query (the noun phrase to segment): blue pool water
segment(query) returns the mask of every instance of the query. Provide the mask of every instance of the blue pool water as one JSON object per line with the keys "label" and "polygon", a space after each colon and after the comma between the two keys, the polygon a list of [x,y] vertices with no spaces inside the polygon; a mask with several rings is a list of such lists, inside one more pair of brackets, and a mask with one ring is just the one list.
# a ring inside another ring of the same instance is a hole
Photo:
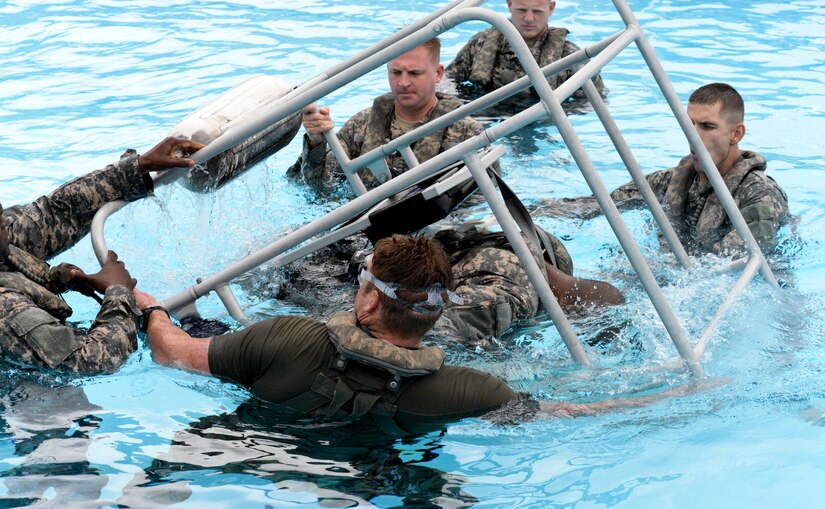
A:
{"label": "blue pool water", "polygon": [[[449,426],[446,432],[378,446],[335,442],[324,428],[297,428],[279,422],[240,390],[216,380],[156,366],[144,345],[115,375],[76,379],[25,372],[4,365],[0,374],[0,506],[77,507],[674,507],[822,507],[825,470],[825,336],[823,332],[825,208],[821,139],[825,133],[825,8],[819,0],[758,3],[740,1],[634,0],[629,1],[682,99],[706,81],[728,81],[739,89],[747,102],[745,147],[762,152],[800,219],[788,274],[795,287],[776,294],[760,283],[752,284],[714,333],[704,362],[708,373],[731,381],[721,388],[605,416],[533,421],[503,428],[475,418]],[[426,1],[338,0],[293,2],[156,0],[38,0],[0,2],[0,199],[5,206],[31,200],[72,177],[107,164],[126,147],[147,150],[190,111],[248,77],[267,72],[298,84],[435,8]],[[322,212],[282,177],[301,149],[297,142],[212,196],[195,195],[174,185],[160,190],[157,198],[129,206],[109,221],[106,236],[148,292],[169,296]],[[676,354],[603,219],[586,222],[543,218],[540,222],[566,240],[580,274],[615,281],[628,293],[628,305],[573,323],[585,335],[608,323],[629,322],[610,349],[588,348],[594,369],[575,368],[551,324],[540,320],[511,335],[517,346],[499,355],[465,359],[540,397],[569,401],[595,401],[685,382],[689,377],[671,363]],[[636,51],[628,51],[604,70],[611,109],[645,171],[671,166],[688,148]],[[587,187],[552,126],[540,126],[503,140],[508,181],[525,200],[586,194]],[[703,259],[690,271],[673,268],[670,258],[658,252],[646,213],[625,214],[678,316],[694,338],[701,331],[734,279],[715,274],[717,260]],[[572,41],[587,45],[622,28],[610,1],[559,0],[553,23],[570,27]],[[594,114],[571,118],[609,188],[628,178]],[[387,88],[383,73],[377,70],[325,101],[341,123]],[[249,293],[243,302],[255,316],[302,310]],[[470,23],[443,35],[445,63],[481,25]],[[91,270],[95,265],[89,241],[60,256]],[[77,319],[89,322],[95,313],[92,304],[71,297]],[[207,298],[201,307],[207,315],[223,316],[219,305]],[[504,14],[504,0],[488,6]],[[281,284],[276,277],[255,287]]]}

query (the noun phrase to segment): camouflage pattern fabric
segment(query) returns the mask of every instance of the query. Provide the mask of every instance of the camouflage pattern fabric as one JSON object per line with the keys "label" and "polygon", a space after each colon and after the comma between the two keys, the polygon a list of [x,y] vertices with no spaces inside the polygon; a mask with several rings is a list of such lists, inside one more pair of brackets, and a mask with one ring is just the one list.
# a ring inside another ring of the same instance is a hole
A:
{"label": "camouflage pattern fabric", "polygon": [[8,288],[0,288],[0,348],[4,357],[13,361],[41,367],[65,369],[81,373],[108,373],[118,368],[137,347],[136,338],[136,321],[139,311],[131,291],[122,286],[113,286],[107,290],[100,310],[89,331],[85,333],[65,324],[41,308],[27,295],[20,291]]}
{"label": "camouflage pattern fabric", "polygon": [[[473,36],[446,68],[445,75],[458,85],[467,82],[480,87],[485,91],[495,90],[516,80],[525,75],[523,68],[515,53],[501,32],[494,28],[489,28]],[[544,67],[581,49],[576,45],[566,40],[569,31],[563,28],[549,27],[544,34],[527,47],[540,67]],[[584,64],[578,64],[547,79],[553,90],[571,77]],[[604,83],[597,74],[592,80],[599,91],[604,91]],[[531,88],[519,95],[537,98],[535,90]],[[579,88],[573,97],[584,98],[584,93]]]}
{"label": "camouflage pattern fabric", "polygon": [[71,247],[90,231],[91,222],[95,213],[106,203],[117,200],[132,201],[146,196],[151,190],[151,180],[145,180],[137,165],[137,153],[131,149],[123,155],[119,163],[77,178],[61,186],[49,195],[41,197],[29,205],[9,207],[3,211],[11,236],[10,243],[39,258],[46,260],[59,254]]}
{"label": "camouflage pattern fabric", "polygon": [[[404,134],[394,121],[394,102],[391,94],[385,94],[375,99],[373,106],[360,112],[348,120],[337,135],[349,157],[353,159],[383,144]],[[310,150],[308,146],[308,139],[305,135],[303,153],[292,167],[287,170],[287,176],[294,180],[303,182],[324,195],[331,193],[344,181],[344,174],[336,159],[324,142]],[[419,162],[424,162],[465,140],[480,133],[484,128],[477,122],[469,118],[464,118],[447,127],[421,139],[415,143],[411,147]],[[431,112],[416,127],[441,116],[461,106],[461,102],[451,96],[437,93],[438,102]],[[394,174],[400,174],[407,170],[406,164],[398,152],[386,157],[387,164]],[[361,169],[358,174],[369,189],[379,184],[368,169]]]}
{"label": "camouflage pattern fabric", "polygon": [[[2,261],[0,267],[0,352],[6,359],[43,367],[67,369],[78,372],[93,373],[114,371],[136,348],[136,319],[139,314],[132,292],[124,287],[114,286],[107,290],[101,309],[89,331],[85,333],[65,324],[64,320],[72,311],[53,292],[65,290],[65,274],[72,266],[62,265],[49,271],[45,287],[16,270],[13,263]],[[151,190],[151,181],[147,181],[137,165],[137,154],[128,150],[119,163],[68,182],[49,195],[40,198],[28,205],[11,207],[4,210],[12,245],[37,259],[47,259],[68,249],[88,233],[93,216],[101,206],[110,201],[123,199],[131,201],[146,196]],[[43,270],[35,268],[32,261],[28,259],[29,272],[43,275]]]}
{"label": "camouflage pattern fabric", "polygon": [[351,312],[335,312],[326,323],[330,333],[330,337],[337,349],[344,357],[375,366],[401,376],[421,376],[438,370],[443,364],[445,357],[444,351],[440,347],[429,346],[416,349],[403,348],[381,339],[376,338],[368,334],[358,326],[355,314]]}
{"label": "camouflage pattern fabric", "polygon": [[[649,174],[647,179],[689,253],[698,254],[709,252],[724,255],[737,253],[744,249],[743,242],[734,229],[716,194],[709,187],[705,192],[705,199],[698,181],[698,174],[693,168],[691,155],[681,160],[678,166]],[[748,226],[762,249],[769,253],[775,247],[777,231],[789,215],[787,196],[778,184],[765,173],[767,162],[761,155],[750,151],[742,151],[739,158],[732,168],[723,178]],[[621,209],[644,205],[636,185],[631,182],[615,190],[611,195]]]}
{"label": "camouflage pattern fabric", "polygon": [[[453,230],[445,230],[436,234],[435,238],[443,243],[449,256],[455,281],[455,292],[464,300],[463,304],[450,304],[437,324],[435,330],[437,334],[456,339],[463,344],[485,346],[512,326],[514,322],[535,316],[539,309],[540,300],[535,288],[503,233],[486,231],[470,223]],[[560,240],[549,234],[560,270],[572,275],[573,268],[572,259]],[[534,259],[540,267],[544,268],[544,260],[534,251]]]}

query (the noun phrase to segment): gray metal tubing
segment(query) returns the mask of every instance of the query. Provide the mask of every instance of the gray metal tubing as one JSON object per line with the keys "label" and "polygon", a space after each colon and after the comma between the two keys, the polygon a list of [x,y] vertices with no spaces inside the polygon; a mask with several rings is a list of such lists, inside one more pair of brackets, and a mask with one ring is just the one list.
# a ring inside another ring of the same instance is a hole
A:
{"label": "gray metal tubing", "polygon": [[119,200],[107,203],[100,208],[93,218],[90,231],[92,244],[97,260],[102,267],[105,264],[108,256],[108,249],[106,245],[104,230],[106,220],[113,214],[127,205],[126,201]]}
{"label": "gray metal tubing", "polygon": [[[590,158],[565,114],[560,103],[546,82],[534,84],[542,99],[542,103],[554,120],[555,124],[601,208],[634,269],[639,277],[681,357],[695,374],[703,374],[703,368],[696,358],[685,332],[657,283],[651,271],[596,170]],[[606,56],[604,52],[595,59],[584,66],[577,74],[590,75],[588,67],[597,65],[597,60]],[[571,81],[568,80],[560,89]]]}
{"label": "gray metal tubing", "polygon": [[432,175],[446,165],[445,161],[453,162],[459,159],[468,151],[474,151],[490,143],[485,137],[479,135],[471,138],[393,179],[380,187],[373,189],[308,224],[301,227],[254,253],[247,256],[212,276],[165,301],[170,309],[176,309],[207,294],[220,284],[225,283],[287,251],[315,236],[353,218],[387,198]]}
{"label": "gray metal tubing", "polygon": [[[584,85],[584,83],[608,62],[634,41],[635,31],[629,30],[624,32],[597,56],[589,62],[557,88],[555,92],[557,97],[568,97]],[[540,102],[485,130],[482,134],[492,141],[499,139],[540,119],[552,116]]]}
{"label": "gray metal tubing", "polygon": [[409,145],[404,145],[406,146],[401,147],[400,152],[406,163],[409,169],[410,168],[417,166],[420,164],[417,158],[412,149]]}
{"label": "gray metal tubing", "polygon": [[500,195],[497,191],[477,153],[471,153],[464,157],[465,163],[478,184],[479,188],[485,197],[516,255],[520,261],[534,287],[575,362],[587,366],[591,365],[576,335],[573,331],[564,313],[546,281],[544,269],[539,267]]}
{"label": "gray metal tubing", "polygon": [[742,273],[713,318],[709,323],[694,347],[694,352],[700,360],[705,351],[709,337],[715,331],[723,316],[729,309],[738,296],[753,279],[759,267],[760,262],[758,258],[751,258]]}
{"label": "gray metal tubing", "polygon": [[[471,138],[425,162],[428,174],[422,178],[432,175],[436,170],[461,159],[464,151],[479,149],[529,124],[547,116],[543,107],[537,104],[521,112],[486,130],[478,136]],[[559,94],[566,98],[590,79],[587,73],[591,76],[607,62],[633,41],[633,32],[625,32],[619,35],[598,55],[558,88]],[[107,218],[126,203],[122,203],[118,206],[104,206],[94,218],[92,229],[92,242],[96,254],[101,263],[105,263],[107,250],[103,233],[103,226]],[[209,146],[196,153],[201,155]],[[409,132],[409,142],[415,141]],[[430,123],[417,129],[425,129]],[[302,104],[294,112],[306,105]],[[404,175],[414,175],[410,171]],[[192,295],[197,298],[203,295]],[[396,141],[401,140],[400,136]]]}
{"label": "gray metal tubing", "polygon": [[[277,106],[229,130],[202,149],[191,156],[197,163],[201,163],[221,153],[249,136],[258,132],[275,122],[295,112],[368,73],[379,66],[420,45],[440,33],[443,29],[441,23],[437,19],[423,28],[413,32],[403,39],[387,45],[379,44],[382,48],[343,70],[325,78],[315,86],[297,93],[292,92],[283,97]],[[462,10],[484,11],[473,6]]]}
{"label": "gray metal tubing", "polygon": [[636,26],[640,35],[636,41],[638,48],[651,71],[676,118],[703,167],[707,176],[713,187],[734,228],[744,242],[750,256],[760,258],[760,271],[764,279],[777,288],[778,283],[756,241],[747,225],[713,161],[692,124],[661,64],[656,57],[652,46],[640,28],[634,15],[627,5],[626,0],[612,0],[623,21],[628,25]]}
{"label": "gray metal tubing", "polygon": [[[524,76],[518,80],[485,95],[419,127],[412,131],[403,135],[352,160],[348,164],[352,167],[358,168],[367,166],[369,162],[385,155],[391,154],[405,145],[410,145],[417,140],[435,132],[462,119],[497,103],[531,86],[530,77]],[[611,48],[610,54],[614,56],[634,40],[632,35],[621,36],[627,32],[622,31],[600,42],[542,68],[543,75],[550,76],[559,72],[578,62],[585,60],[588,53],[603,53],[606,49]],[[568,97],[579,88],[580,84],[574,88],[570,87],[563,88],[560,86],[556,91],[560,97]],[[597,73],[611,58],[605,58],[589,69],[595,69],[588,79]],[[560,94],[561,90],[570,91],[566,95]],[[582,83],[577,80],[572,83]],[[621,37],[621,41],[615,42]]]}
{"label": "gray metal tubing", "polygon": [[582,87],[595,112],[605,127],[606,131],[617,150],[639,191],[652,213],[672,251],[679,262],[684,268],[688,268],[692,263],[683,246],[649,184],[636,159],[595,86],[589,79]]}
{"label": "gray metal tubing", "polygon": [[378,43],[362,51],[357,53],[347,60],[329,69],[325,74],[328,76],[333,76],[345,71],[373,54],[390,46],[426,26],[444,14],[454,9],[476,6],[483,4],[486,0],[456,0],[446,5],[433,13],[427,15],[405,26],[397,32],[387,37]]}
{"label": "gray metal tubing", "polygon": [[[280,267],[311,254],[319,249],[363,230],[371,223],[365,213],[361,218],[347,225],[337,229],[283,254],[274,257],[271,264],[276,267]],[[199,314],[193,300],[198,298],[197,293],[191,288],[186,291],[162,302],[164,306],[178,318],[185,316]],[[222,287],[227,289],[231,298],[226,300],[220,292],[219,294],[230,315],[240,322],[245,323],[246,318],[226,283],[220,283],[215,286],[216,291]],[[503,153],[503,147],[496,147],[491,151],[485,153],[481,158],[484,169],[489,166]]]}
{"label": "gray metal tubing", "polygon": [[357,172],[353,171],[342,162],[350,160],[340,141],[334,131],[331,130],[324,133],[325,140],[332,153],[341,164],[342,169],[353,191],[357,195],[361,195],[366,193],[367,189],[358,175]]}
{"label": "gray metal tubing", "polygon": [[245,315],[234,294],[228,284],[225,284],[216,286],[215,291],[226,309],[233,318],[244,325],[248,325],[250,321]]}

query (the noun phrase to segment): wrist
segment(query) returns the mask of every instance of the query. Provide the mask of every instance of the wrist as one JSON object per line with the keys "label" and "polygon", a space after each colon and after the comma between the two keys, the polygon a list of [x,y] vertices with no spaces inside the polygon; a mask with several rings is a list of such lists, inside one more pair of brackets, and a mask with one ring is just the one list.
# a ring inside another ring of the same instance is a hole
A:
{"label": "wrist", "polygon": [[147,332],[151,315],[157,311],[161,311],[166,314],[167,319],[171,319],[170,315],[167,309],[160,305],[154,305],[145,308],[142,313],[139,319],[138,324],[138,331],[145,334]]}

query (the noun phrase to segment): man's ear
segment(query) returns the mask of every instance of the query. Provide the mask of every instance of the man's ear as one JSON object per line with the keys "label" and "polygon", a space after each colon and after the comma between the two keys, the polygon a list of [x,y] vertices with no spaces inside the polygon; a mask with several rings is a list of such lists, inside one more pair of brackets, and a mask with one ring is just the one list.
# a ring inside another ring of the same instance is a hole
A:
{"label": "man's ear", "polygon": [[371,284],[364,295],[363,307],[365,311],[371,312],[375,312],[380,306],[380,293],[377,288],[372,285]]}
{"label": "man's ear", "polygon": [[744,123],[737,123],[733,128],[731,135],[731,145],[738,144],[743,138],[746,133],[746,128]]}

